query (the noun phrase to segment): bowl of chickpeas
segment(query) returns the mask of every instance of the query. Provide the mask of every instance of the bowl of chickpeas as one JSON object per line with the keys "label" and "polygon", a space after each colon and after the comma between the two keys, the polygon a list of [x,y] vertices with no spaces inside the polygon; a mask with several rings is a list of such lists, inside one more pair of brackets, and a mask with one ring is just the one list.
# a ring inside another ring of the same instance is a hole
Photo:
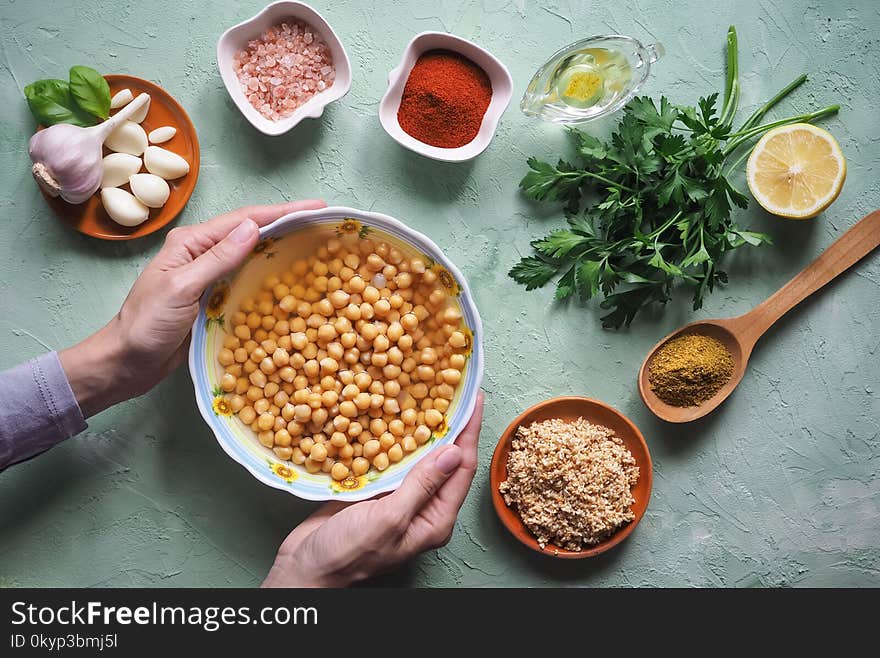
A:
{"label": "bowl of chickpeas", "polygon": [[483,375],[482,324],[464,277],[430,239],[389,216],[339,206],[290,214],[263,228],[255,251],[235,274],[214,283],[201,299],[199,314],[193,328],[189,364],[199,409],[223,450],[261,482],[308,500],[361,500],[396,489],[412,466],[436,447],[453,442],[472,414]]}

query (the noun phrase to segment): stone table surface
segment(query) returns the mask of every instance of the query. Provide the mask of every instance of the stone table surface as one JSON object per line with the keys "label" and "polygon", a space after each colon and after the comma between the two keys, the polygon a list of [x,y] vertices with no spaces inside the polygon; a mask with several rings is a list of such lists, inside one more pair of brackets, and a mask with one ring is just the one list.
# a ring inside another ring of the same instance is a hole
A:
{"label": "stone table surface", "polygon": [[[312,196],[393,215],[436,240],[470,280],[486,328],[486,406],[478,474],[448,547],[428,553],[380,583],[426,586],[669,586],[880,585],[880,302],[880,255],[875,255],[785,318],[760,342],[741,388],[717,413],[683,428],[654,419],[640,401],[634,379],[643,356],[658,338],[689,320],[742,314],[783,284],[859,218],[880,204],[880,39],[880,10],[874,0],[743,1],[665,0],[598,2],[507,0],[456,2],[314,0],[346,46],[353,66],[353,88],[345,98],[283,137],[264,137],[249,126],[230,101],[215,68],[215,45],[223,30],[263,8],[259,0],[206,3],[193,1],[3,0],[0,14],[0,368],[82,339],[115,313],[135,277],[161,246],[165,232],[127,243],[102,242],[74,232],[54,219],[29,175],[26,142],[34,127],[20,90],[35,78],[64,77],[71,63],[150,78],[172,93],[191,114],[201,141],[200,183],[177,224],[192,224],[240,205]],[[524,118],[516,104],[534,70],[558,47],[593,34],[624,33],[667,48],[644,91],[685,104],[723,87],[724,32],[734,22],[741,43],[742,117],[803,71],[811,77],[774,115],[839,102],[841,114],[823,124],[836,135],[849,162],[846,186],[831,210],[811,222],[785,222],[753,208],[737,213],[742,223],[773,234],[776,246],[742,251],[727,263],[731,281],[695,313],[685,295],[620,332],[601,330],[596,306],[557,305],[548,290],[527,293],[505,274],[534,238],[561,222],[561,211],[528,203],[516,190],[528,156],[557,157],[569,148],[560,128]],[[223,454],[196,410],[189,375],[182,369],[150,393],[92,418],[87,431],[41,457],[0,474],[0,586],[252,586],[261,582],[284,535],[316,506],[260,484]],[[565,563],[526,551],[498,524],[490,502],[488,463],[500,430],[524,407],[559,394],[582,394],[608,402],[630,416],[646,436],[654,461],[654,489],[647,514],[630,539],[601,558]],[[381,130],[377,103],[408,39],[424,30],[445,30],[478,42],[507,63],[515,82],[515,96],[488,151],[468,164],[439,164],[402,149]]]}

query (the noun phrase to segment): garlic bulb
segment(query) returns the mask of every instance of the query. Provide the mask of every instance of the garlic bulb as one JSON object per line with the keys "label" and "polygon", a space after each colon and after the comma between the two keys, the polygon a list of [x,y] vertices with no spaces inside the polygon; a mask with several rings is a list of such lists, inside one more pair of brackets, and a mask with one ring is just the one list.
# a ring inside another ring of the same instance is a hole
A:
{"label": "garlic bulb", "polygon": [[55,124],[33,135],[29,143],[29,154],[33,163],[32,174],[39,185],[49,196],[61,198],[71,204],[83,203],[97,191],[100,186],[103,174],[102,155],[102,146],[106,138],[118,125],[143,106],[150,98],[145,94],[141,94],[109,119],[96,126],[85,128],[67,124]]}
{"label": "garlic bulb", "polygon": [[172,180],[185,175],[189,172],[189,163],[183,158],[177,154],[157,146],[148,146],[144,152],[144,163],[148,172],[155,174],[167,180]]}
{"label": "garlic bulb", "polygon": [[114,187],[118,187],[128,182],[129,177],[137,173],[140,169],[142,165],[141,159],[136,156],[125,153],[112,153],[104,157],[103,162],[103,175],[101,183],[101,188]]}
{"label": "garlic bulb", "polygon": [[104,188],[101,192],[101,201],[109,216],[118,224],[129,227],[137,226],[149,218],[149,209],[132,194],[119,188]]}
{"label": "garlic bulb", "polygon": [[138,173],[130,176],[129,181],[131,190],[135,197],[145,205],[151,208],[160,208],[165,204],[169,197],[170,193],[170,188],[167,182],[160,177],[153,174],[142,174]]}

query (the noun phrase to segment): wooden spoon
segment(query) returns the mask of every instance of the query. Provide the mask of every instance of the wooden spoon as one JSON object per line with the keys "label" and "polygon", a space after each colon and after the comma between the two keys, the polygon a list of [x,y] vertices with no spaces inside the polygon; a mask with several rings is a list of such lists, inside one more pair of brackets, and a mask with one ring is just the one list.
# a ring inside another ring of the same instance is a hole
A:
{"label": "wooden spoon", "polygon": [[[714,410],[730,395],[743,378],[749,358],[758,339],[780,318],[793,307],[863,258],[880,244],[880,210],[874,210],[847,231],[815,260],[778,291],[748,313],[734,318],[696,321],[668,335],[655,345],[641,366],[638,378],[639,391],[647,407],[660,418],[669,422],[682,423],[701,418]],[[673,337],[694,333],[707,335],[723,342],[733,357],[734,371],[730,380],[710,399],[697,406],[678,407],[667,404],[655,395],[648,382],[648,366],[658,349]]]}

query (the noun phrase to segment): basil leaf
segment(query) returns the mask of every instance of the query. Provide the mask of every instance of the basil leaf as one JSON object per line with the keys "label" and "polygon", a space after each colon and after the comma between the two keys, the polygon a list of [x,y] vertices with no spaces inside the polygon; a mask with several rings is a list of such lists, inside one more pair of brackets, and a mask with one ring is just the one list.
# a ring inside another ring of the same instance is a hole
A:
{"label": "basil leaf", "polygon": [[46,79],[37,81],[24,87],[24,93],[32,114],[37,122],[45,126],[61,123],[67,123],[84,127],[96,124],[94,118],[87,115],[79,108],[70,91],[68,81],[53,79]]}
{"label": "basil leaf", "polygon": [[81,109],[88,113],[101,119],[105,119],[109,117],[110,104],[111,100],[109,85],[103,76],[92,68],[84,66],[75,66],[70,69],[70,80],[69,85],[71,94]]}

